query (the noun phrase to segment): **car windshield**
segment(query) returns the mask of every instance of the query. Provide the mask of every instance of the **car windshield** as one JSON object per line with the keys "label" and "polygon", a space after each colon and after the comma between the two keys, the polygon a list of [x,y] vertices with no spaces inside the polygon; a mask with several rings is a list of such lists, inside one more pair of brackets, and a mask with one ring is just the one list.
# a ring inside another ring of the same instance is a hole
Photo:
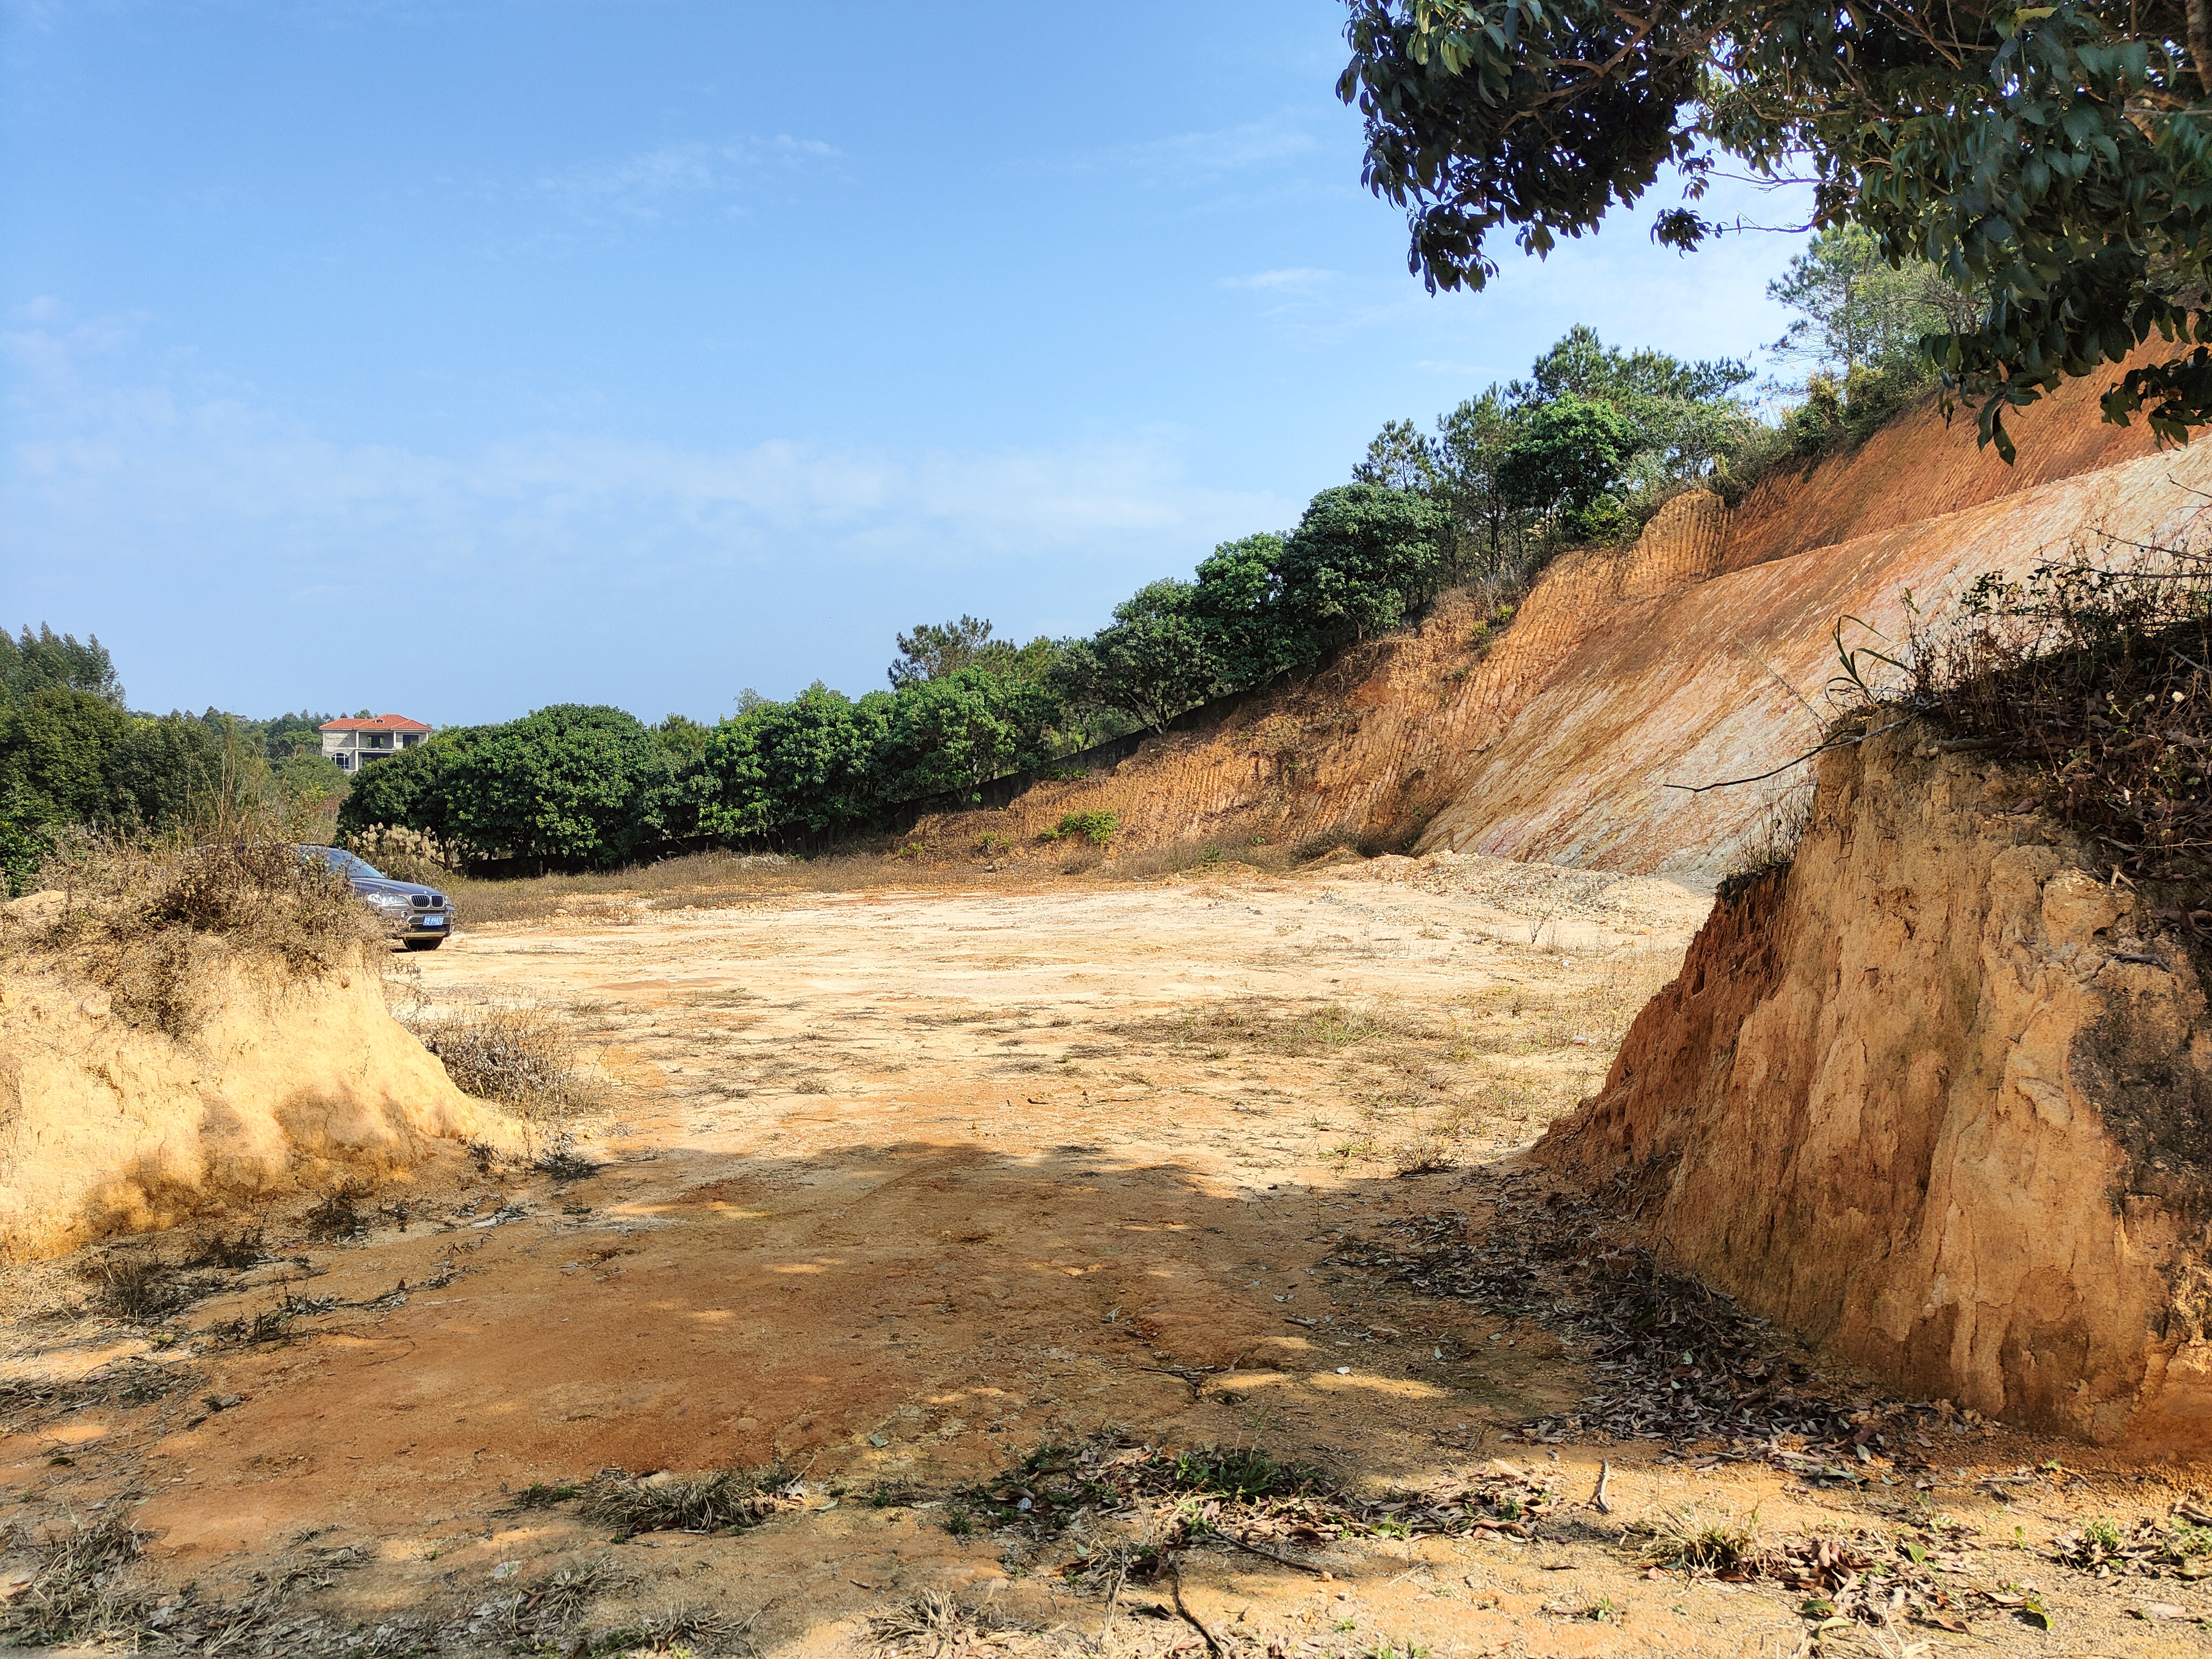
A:
{"label": "car windshield", "polygon": [[342,849],[323,846],[303,847],[300,849],[306,856],[321,861],[329,868],[349,879],[362,878],[383,880],[381,873],[356,856]]}

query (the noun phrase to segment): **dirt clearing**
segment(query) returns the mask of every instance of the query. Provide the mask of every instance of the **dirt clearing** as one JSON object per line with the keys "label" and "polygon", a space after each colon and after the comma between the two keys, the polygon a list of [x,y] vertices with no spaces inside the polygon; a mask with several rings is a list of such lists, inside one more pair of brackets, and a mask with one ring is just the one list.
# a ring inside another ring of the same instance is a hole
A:
{"label": "dirt clearing", "polygon": [[560,1022],[582,1049],[521,1159],[458,1153],[416,1182],[253,1219],[258,1236],[180,1236],[10,1271],[0,1384],[0,1629],[25,1642],[117,1633],[157,1650],[331,1653],[993,1652],[1253,1654],[1904,1653],[1915,1642],[2064,1653],[2197,1651],[2204,1613],[2187,1470],[2081,1472],[2074,1450],[2001,1437],[1936,1407],[1898,1412],[1770,1348],[1757,1328],[1602,1242],[1606,1226],[1511,1156],[1601,1079],[1630,1018],[1674,967],[1707,901],[1663,883],[1565,880],[1451,859],[1374,860],[1293,878],[1221,871],[1155,884],[781,895],[710,910],[627,909],[477,932],[400,968],[394,1005],[424,1030],[476,1030],[502,1009]]}

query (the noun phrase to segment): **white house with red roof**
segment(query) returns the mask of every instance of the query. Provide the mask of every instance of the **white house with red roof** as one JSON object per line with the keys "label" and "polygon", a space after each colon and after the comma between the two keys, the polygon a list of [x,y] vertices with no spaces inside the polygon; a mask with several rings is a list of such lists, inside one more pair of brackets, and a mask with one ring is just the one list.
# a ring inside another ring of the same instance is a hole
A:
{"label": "white house with red roof", "polygon": [[319,726],[323,755],[334,760],[342,770],[350,773],[369,760],[384,757],[423,742],[434,728],[396,713],[374,716],[338,718]]}

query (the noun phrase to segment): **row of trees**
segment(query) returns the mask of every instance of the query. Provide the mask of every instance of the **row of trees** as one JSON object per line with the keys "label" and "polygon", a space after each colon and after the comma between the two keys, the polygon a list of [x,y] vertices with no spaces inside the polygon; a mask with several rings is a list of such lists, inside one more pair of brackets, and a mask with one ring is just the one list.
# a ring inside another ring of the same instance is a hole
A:
{"label": "row of trees", "polygon": [[1942,372],[1923,343],[1931,335],[1969,325],[1979,303],[1925,261],[1889,262],[1872,233],[1848,223],[1816,234],[1767,293],[1797,315],[1771,355],[1807,371],[1802,381],[1770,380],[1756,390],[1761,401],[1786,401],[1778,421],[1763,419],[1751,393],[1752,369],[1741,360],[1682,361],[1662,352],[1609,348],[1591,328],[1577,325],[1535,361],[1528,378],[1492,386],[1439,418],[1426,434],[1408,420],[1385,423],[1354,477],[1431,501],[1448,517],[1451,574],[1523,580],[1559,546],[1628,541],[1666,498],[1698,485],[1734,495],[1780,459],[1812,458],[1863,440],[1916,398],[1931,394]]}
{"label": "row of trees", "polygon": [[1751,374],[1740,362],[1688,362],[1656,351],[1623,352],[1578,326],[1534,362],[1528,379],[1493,388],[1439,420],[1433,438],[1402,421],[1386,425],[1349,483],[1317,494],[1292,528],[1222,543],[1188,577],[1153,580],[1115,607],[1109,623],[1089,637],[1013,643],[971,615],[900,635],[887,690],[851,697],[817,683],[784,702],[745,692],[735,715],[710,728],[674,717],[653,728],[613,708],[556,707],[498,726],[449,730],[359,775],[340,817],[348,830],[399,825],[430,836],[460,857],[541,866],[611,866],[668,848],[731,842],[819,842],[883,823],[901,805],[933,798],[973,798],[982,784],[1136,729],[1159,730],[1192,708],[1313,665],[1344,642],[1404,627],[1447,585],[1482,580],[1507,596],[1560,546],[1626,538],[1672,490],[1724,477],[1760,444],[1776,441],[1741,392]]}
{"label": "row of trees", "polygon": [[738,715],[711,727],[674,715],[653,727],[613,707],[557,705],[500,725],[449,728],[422,744],[362,769],[339,813],[343,830],[400,825],[429,836],[455,856],[532,867],[611,867],[665,848],[763,838],[807,838],[853,831],[877,819],[890,804],[965,790],[1054,753],[1060,703],[1044,682],[1017,672],[1019,653],[1006,652],[855,699],[817,684],[786,702],[749,696]]}
{"label": "row of trees", "polygon": [[[1778,425],[1759,418],[1746,364],[1619,349],[1577,326],[1534,362],[1528,378],[1492,386],[1420,432],[1410,420],[1386,423],[1347,483],[1316,495],[1293,528],[1222,543],[1191,574],[1141,586],[1090,637],[1013,643],[971,615],[900,635],[887,690],[851,697],[817,683],[787,702],[744,692],[734,716],[710,727],[675,715],[654,727],[611,707],[555,706],[501,725],[450,729],[358,775],[339,813],[342,828],[406,827],[466,858],[538,867],[611,867],[676,848],[735,842],[822,841],[881,823],[901,805],[933,798],[972,798],[988,781],[1053,762],[1133,729],[1161,729],[1191,708],[1313,665],[1341,642],[1404,627],[1446,585],[1482,580],[1506,598],[1561,546],[1626,540],[1671,493],[1701,483],[1733,489],[1778,454],[1808,454],[1860,436],[1934,377],[1920,337],[1966,301],[1929,267],[1887,264],[1873,237],[1847,226],[1818,236],[1771,291],[1800,318],[1774,351],[1813,369]],[[0,838],[15,832],[16,867],[61,823],[155,830],[236,812],[237,801],[331,799],[346,782],[319,754],[319,716],[132,716],[100,642],[25,630],[0,641]]]}
{"label": "row of trees", "polygon": [[818,840],[866,829],[902,805],[934,798],[972,799],[982,784],[1139,727],[1159,729],[1188,708],[1313,662],[1338,641],[1400,627],[1450,575],[1449,523],[1437,506],[1413,492],[1357,483],[1318,495],[1295,530],[1224,544],[1187,580],[1154,581],[1115,608],[1113,622],[1091,638],[1014,643],[993,637],[990,622],[966,616],[900,635],[889,690],[851,697],[817,683],[783,702],[746,692],[735,716],[709,728],[675,716],[653,728],[615,708],[557,706],[497,726],[451,729],[360,773],[340,813],[343,829],[400,826],[427,835],[460,858],[537,866],[614,866],[663,848],[727,842]]}
{"label": "row of trees", "polygon": [[1653,349],[1628,352],[1606,345],[1593,330],[1578,325],[1535,361],[1528,378],[1492,386],[1437,419],[1432,436],[1407,420],[1385,424],[1354,477],[1431,501],[1449,520],[1449,567],[1457,576],[1525,577],[1560,546],[1626,540],[1666,496],[1690,484],[1725,483],[1770,431],[1740,391],[1753,378],[1747,364],[1732,359],[1689,362]]}

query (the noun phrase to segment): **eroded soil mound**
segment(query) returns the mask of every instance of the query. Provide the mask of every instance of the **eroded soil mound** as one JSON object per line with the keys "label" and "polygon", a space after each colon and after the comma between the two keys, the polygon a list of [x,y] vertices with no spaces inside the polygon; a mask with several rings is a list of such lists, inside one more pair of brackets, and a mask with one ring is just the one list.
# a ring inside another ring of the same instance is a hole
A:
{"label": "eroded soil mound", "polygon": [[196,1020],[189,1032],[173,1036],[153,1021],[128,1019],[113,994],[57,961],[15,958],[0,971],[0,1261],[57,1255],[110,1233],[144,1231],[339,1180],[386,1177],[421,1163],[438,1139],[506,1139],[498,1114],[459,1093],[435,1059],[387,1013],[375,958],[361,953],[326,975],[293,975],[252,960],[204,963],[196,969]]}
{"label": "eroded soil mound", "polygon": [[2212,1444],[2212,1346],[2206,1343],[2207,1112],[2212,1112],[2212,1028],[2197,965],[2172,924],[2019,801],[2016,782],[1988,758],[1945,752],[1916,726],[1824,757],[1810,825],[1793,863],[1718,903],[1676,980],[1637,1019],[1601,1092],[1546,1135],[1537,1157],[1634,1211],[1662,1256],[1910,1394],[1948,1398],[1994,1417],[2103,1443],[2200,1454]]}

